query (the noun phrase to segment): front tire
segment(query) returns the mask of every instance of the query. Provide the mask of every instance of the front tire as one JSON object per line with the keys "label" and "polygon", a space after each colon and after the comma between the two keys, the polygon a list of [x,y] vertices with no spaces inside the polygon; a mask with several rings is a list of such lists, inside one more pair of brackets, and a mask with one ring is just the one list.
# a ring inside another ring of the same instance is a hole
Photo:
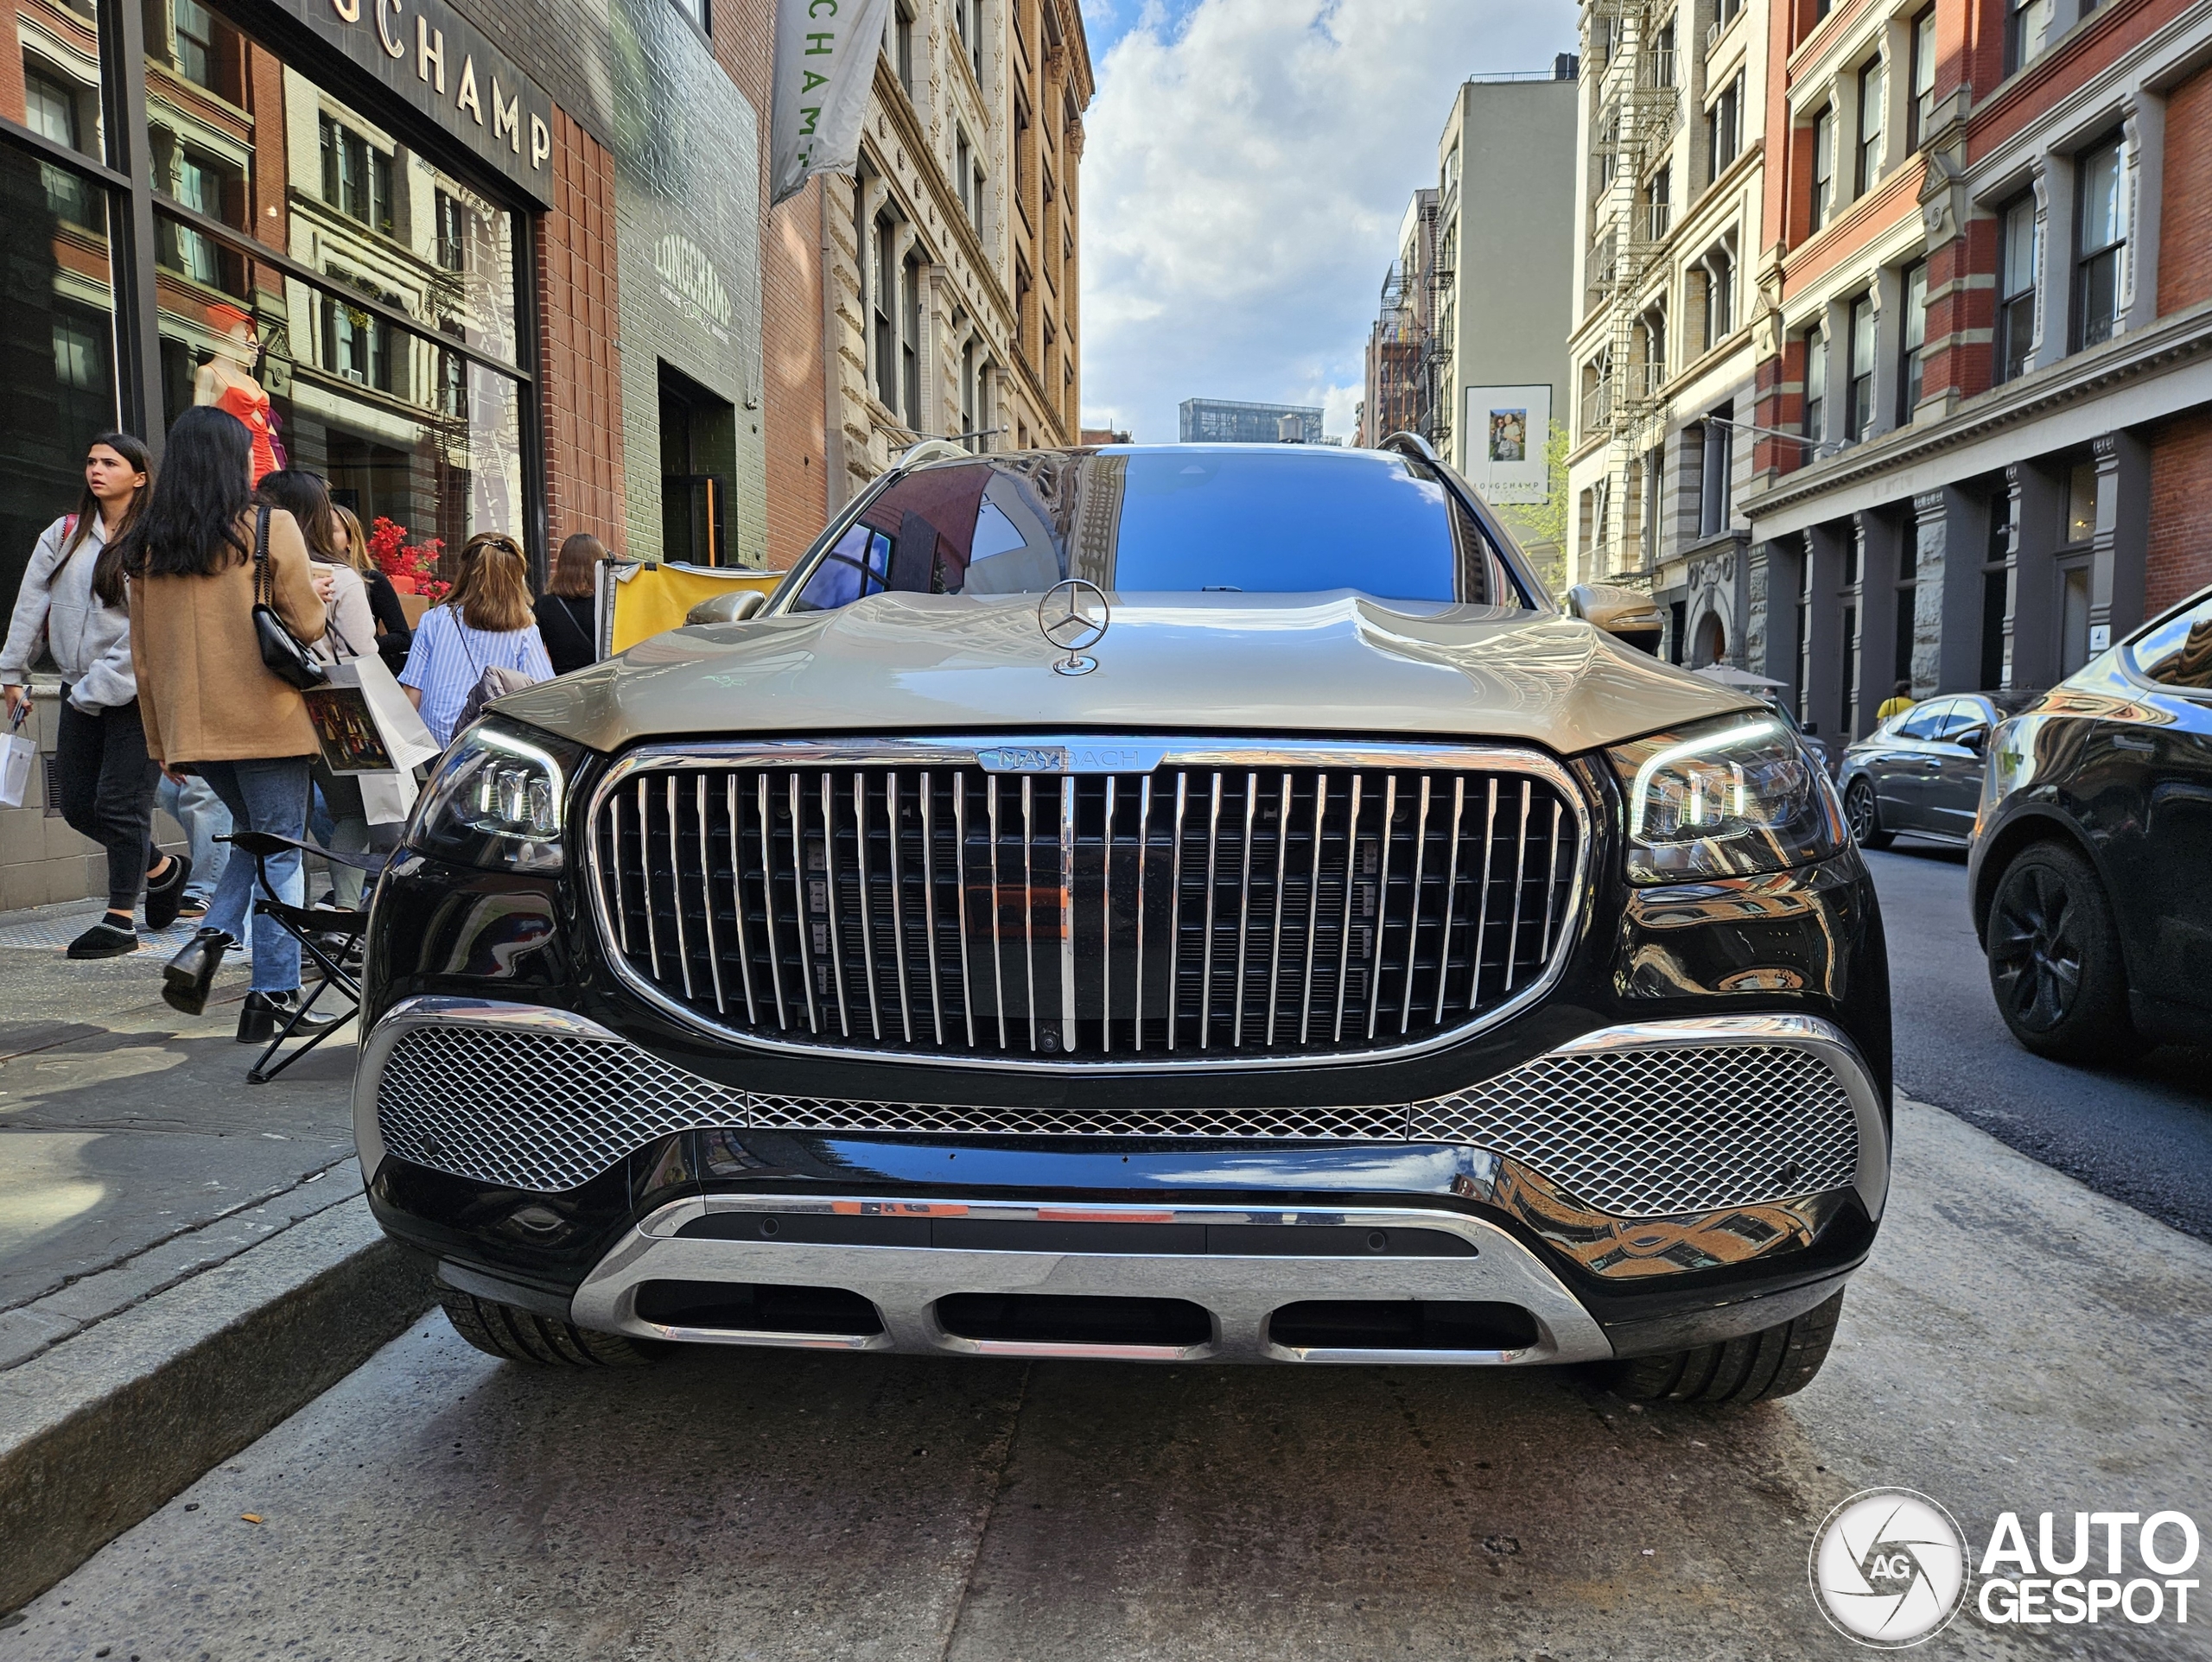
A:
{"label": "front tire", "polygon": [[502,1359],[537,1366],[575,1368],[620,1367],[647,1365],[657,1358],[645,1345],[625,1336],[598,1332],[515,1306],[479,1297],[457,1289],[441,1286],[436,1291],[447,1317],[460,1335],[476,1348]]}
{"label": "front tire", "polygon": [[1615,1394],[1636,1401],[1668,1401],[1706,1406],[1741,1405],[1794,1394],[1809,1384],[1821,1367],[1833,1342],[1844,1297],[1840,1290],[1822,1304],[1792,1319],[1761,1331],[1688,1350],[1639,1358],[1616,1365],[1608,1383]]}
{"label": "front tire", "polygon": [[2035,1054],[2064,1063],[2089,1063],[2114,1058],[2133,1037],[2118,929],[2094,870],[2072,851],[2052,842],[2026,848],[2005,871],[1993,894],[1986,936],[1990,981],[1999,1012],[2018,1042]]}
{"label": "front tire", "polygon": [[1847,791],[1845,803],[1847,821],[1855,841],[1863,848],[1878,851],[1890,847],[1895,834],[1881,828],[1877,799],[1870,783],[1862,777],[1853,781]]}

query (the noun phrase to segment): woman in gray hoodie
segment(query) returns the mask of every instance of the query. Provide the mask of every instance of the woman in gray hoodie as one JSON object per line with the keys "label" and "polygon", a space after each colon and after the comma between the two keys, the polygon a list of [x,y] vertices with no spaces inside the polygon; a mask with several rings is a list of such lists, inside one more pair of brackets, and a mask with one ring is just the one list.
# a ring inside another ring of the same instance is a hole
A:
{"label": "woman in gray hoodie", "polygon": [[190,873],[189,860],[153,854],[149,837],[159,766],[149,758],[144,740],[119,571],[106,584],[97,581],[104,555],[134,519],[149,493],[152,463],[144,444],[133,435],[110,432],[88,446],[85,489],[76,512],[54,522],[38,542],[23,579],[0,659],[0,695],[10,721],[19,720],[29,702],[29,671],[42,650],[51,655],[65,684],[55,748],[62,816],[75,830],[104,846],[108,854],[109,906],[107,915],[70,944],[68,956],[79,959],[119,956],[138,948],[133,917],[143,890],[149,927],[159,930],[174,922]]}

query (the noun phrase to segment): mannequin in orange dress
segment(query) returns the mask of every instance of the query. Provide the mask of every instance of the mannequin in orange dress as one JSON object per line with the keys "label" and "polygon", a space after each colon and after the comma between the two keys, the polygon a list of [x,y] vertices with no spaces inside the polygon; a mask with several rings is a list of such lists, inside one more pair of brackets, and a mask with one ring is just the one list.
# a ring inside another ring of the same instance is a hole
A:
{"label": "mannequin in orange dress", "polygon": [[236,308],[224,308],[212,319],[222,331],[213,357],[198,371],[194,383],[194,404],[216,406],[245,424],[251,439],[252,475],[257,486],[263,477],[284,465],[274,442],[275,428],[269,394],[251,372],[259,354],[257,327],[252,318]]}

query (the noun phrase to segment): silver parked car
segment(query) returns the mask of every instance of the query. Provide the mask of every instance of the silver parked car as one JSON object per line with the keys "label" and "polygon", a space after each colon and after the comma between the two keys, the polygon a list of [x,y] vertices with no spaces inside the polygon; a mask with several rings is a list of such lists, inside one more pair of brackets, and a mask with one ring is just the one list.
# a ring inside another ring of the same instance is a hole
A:
{"label": "silver parked car", "polygon": [[1966,844],[1972,835],[1985,772],[1989,737],[1998,723],[2037,701],[2038,691],[2006,689],[1931,697],[1898,714],[1846,749],[1838,778],[1854,839],[1864,847],[1884,849],[1899,832]]}

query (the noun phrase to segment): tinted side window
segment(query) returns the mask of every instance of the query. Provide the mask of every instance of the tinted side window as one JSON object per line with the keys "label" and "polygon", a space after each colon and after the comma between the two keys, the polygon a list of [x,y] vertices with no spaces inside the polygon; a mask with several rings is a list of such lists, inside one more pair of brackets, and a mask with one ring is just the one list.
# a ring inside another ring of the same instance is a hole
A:
{"label": "tinted side window", "polygon": [[1931,739],[1936,736],[1945,719],[1955,707],[1953,701],[1936,701],[1921,705],[1913,710],[1898,729],[1898,737],[1921,740]]}
{"label": "tinted side window", "polygon": [[2212,690],[2212,598],[2164,621],[2133,644],[2128,651],[2137,672],[2147,679],[2164,685],[2199,691]]}
{"label": "tinted side window", "polygon": [[794,612],[835,610],[867,595],[884,591],[891,545],[881,534],[861,523],[850,527],[825,555],[791,606]]}
{"label": "tinted side window", "polygon": [[1936,735],[1939,740],[1950,741],[1970,727],[1992,725],[1990,715],[1978,700],[1961,699],[1952,704]]}

